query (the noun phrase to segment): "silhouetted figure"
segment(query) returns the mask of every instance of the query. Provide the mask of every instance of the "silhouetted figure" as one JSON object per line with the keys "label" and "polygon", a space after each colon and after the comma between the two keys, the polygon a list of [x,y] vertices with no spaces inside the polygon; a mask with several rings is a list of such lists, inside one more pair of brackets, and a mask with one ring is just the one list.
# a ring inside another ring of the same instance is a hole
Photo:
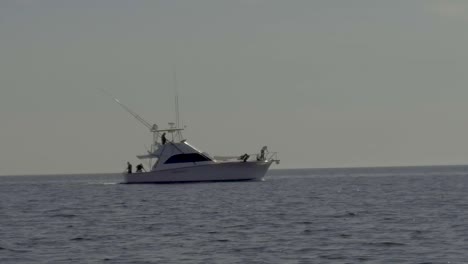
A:
{"label": "silhouetted figure", "polygon": [[138,164],[136,167],[136,172],[141,172],[145,171],[145,170],[142,164]]}
{"label": "silhouetted figure", "polygon": [[127,162],[127,173],[130,174],[132,173],[132,164],[129,162]]}
{"label": "silhouetted figure", "polygon": [[263,147],[262,148],[260,154],[257,158],[258,162],[259,161],[265,160],[265,152],[267,151],[267,147],[265,146]]}
{"label": "silhouetted figure", "polygon": [[166,137],[166,133],[163,133],[161,137],[162,144],[164,145],[167,141]]}
{"label": "silhouetted figure", "polygon": [[242,162],[246,162],[249,158],[250,156],[248,154],[244,154],[240,156],[239,159],[242,160],[244,161]]}

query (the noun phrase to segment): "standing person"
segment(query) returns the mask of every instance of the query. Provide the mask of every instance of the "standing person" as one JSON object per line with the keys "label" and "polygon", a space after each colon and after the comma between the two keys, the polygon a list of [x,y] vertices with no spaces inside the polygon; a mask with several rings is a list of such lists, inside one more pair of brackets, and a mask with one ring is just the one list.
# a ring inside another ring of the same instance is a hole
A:
{"label": "standing person", "polygon": [[262,147],[261,151],[260,160],[265,160],[265,153],[267,150],[267,146],[263,146],[265,147]]}
{"label": "standing person", "polygon": [[132,164],[129,162],[127,162],[127,173],[130,174],[132,173]]}
{"label": "standing person", "polygon": [[161,137],[162,144],[164,145],[167,141],[166,137],[166,133],[163,133]]}

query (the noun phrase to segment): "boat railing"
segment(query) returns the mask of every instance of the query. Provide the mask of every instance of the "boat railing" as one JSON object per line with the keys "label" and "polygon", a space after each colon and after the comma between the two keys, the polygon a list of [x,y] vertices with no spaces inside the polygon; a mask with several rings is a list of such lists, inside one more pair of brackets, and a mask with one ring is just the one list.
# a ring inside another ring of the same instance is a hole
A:
{"label": "boat railing", "polygon": [[258,162],[259,161],[261,160],[270,161],[274,161],[278,163],[279,162],[278,153],[279,152],[266,152],[263,156],[263,160],[262,158],[262,154],[260,153],[253,154],[249,154],[251,158],[256,158]]}
{"label": "boat railing", "polygon": [[225,160],[223,161],[230,160],[236,160],[255,161],[253,160],[262,161],[273,161],[277,163],[278,164],[279,163],[278,152],[267,152],[263,154],[263,158],[261,153],[246,153],[240,156],[215,156],[213,157],[217,160]]}
{"label": "boat railing", "polygon": [[267,154],[267,158],[268,156],[267,160],[279,161],[278,154],[278,152],[270,152],[268,153]]}

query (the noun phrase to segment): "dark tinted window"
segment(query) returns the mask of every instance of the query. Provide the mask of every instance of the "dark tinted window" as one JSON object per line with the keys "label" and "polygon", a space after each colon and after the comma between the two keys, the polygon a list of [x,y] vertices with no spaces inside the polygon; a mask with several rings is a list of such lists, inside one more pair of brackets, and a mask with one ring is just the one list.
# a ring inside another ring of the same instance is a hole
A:
{"label": "dark tinted window", "polygon": [[171,157],[165,162],[165,164],[178,163],[200,162],[205,161],[210,161],[210,159],[197,153],[191,153],[189,154],[178,154]]}

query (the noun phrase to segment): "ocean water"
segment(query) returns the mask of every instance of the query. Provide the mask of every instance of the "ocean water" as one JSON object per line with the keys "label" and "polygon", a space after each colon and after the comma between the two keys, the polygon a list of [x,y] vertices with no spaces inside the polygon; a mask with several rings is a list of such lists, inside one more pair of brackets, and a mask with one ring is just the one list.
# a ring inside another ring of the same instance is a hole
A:
{"label": "ocean water", "polygon": [[121,179],[115,175],[42,176],[0,176],[0,263],[276,263],[468,263],[468,166],[441,167],[272,170],[263,182],[231,182],[149,185],[132,185],[118,184]]}

